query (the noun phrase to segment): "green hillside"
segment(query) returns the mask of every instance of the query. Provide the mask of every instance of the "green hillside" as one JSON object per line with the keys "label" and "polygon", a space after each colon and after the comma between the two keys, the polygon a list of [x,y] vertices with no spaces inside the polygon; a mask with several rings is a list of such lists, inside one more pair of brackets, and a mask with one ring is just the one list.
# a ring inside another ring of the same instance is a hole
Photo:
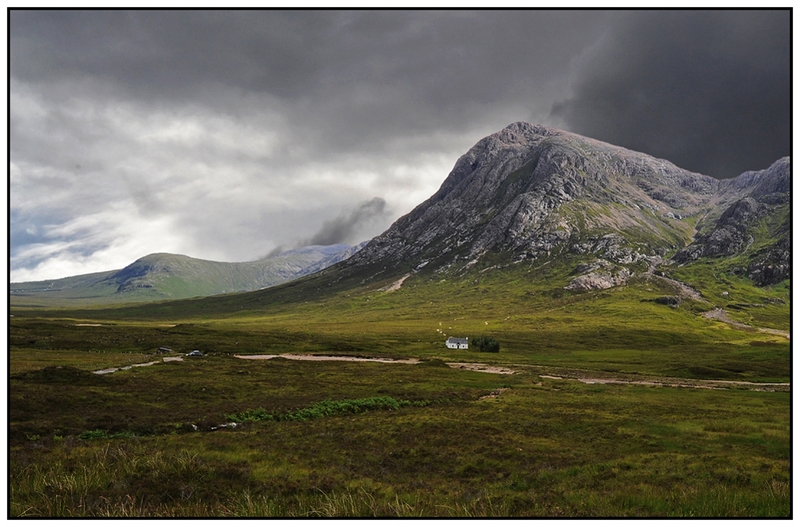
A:
{"label": "green hillside", "polygon": [[197,259],[182,255],[161,253],[147,255],[121,270],[98,273],[47,281],[16,283],[10,285],[11,304],[18,306],[53,306],[100,305],[147,302],[169,299],[190,298],[261,289],[287,281],[321,269],[347,256],[355,249],[345,245],[313,246],[285,252],[275,256],[249,262],[230,263]]}

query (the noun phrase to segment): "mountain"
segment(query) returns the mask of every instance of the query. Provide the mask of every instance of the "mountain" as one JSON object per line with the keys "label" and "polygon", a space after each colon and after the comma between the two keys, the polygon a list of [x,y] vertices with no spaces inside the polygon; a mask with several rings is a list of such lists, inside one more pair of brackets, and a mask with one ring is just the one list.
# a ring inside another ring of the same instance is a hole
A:
{"label": "mountain", "polygon": [[[414,282],[431,284],[430,295],[445,280],[471,285],[498,272],[514,272],[552,297],[614,288],[645,279],[681,297],[701,298],[702,293],[727,302],[732,276],[740,283],[747,305],[763,305],[763,298],[774,304],[778,301],[759,288],[784,285],[791,276],[791,162],[787,156],[764,170],[746,172],[731,180],[720,180],[679,168],[668,161],[556,129],[519,122],[481,140],[457,161],[437,192],[360,249],[341,247],[325,255],[315,248],[286,252],[273,259],[236,264],[202,261],[174,255],[150,255],[117,272],[14,287],[12,298],[40,296],[36,288],[63,289],[56,294],[88,299],[147,300],[199,296],[260,289],[285,281],[289,283],[240,297],[210,301],[218,309],[256,309],[260,306],[319,300],[357,290],[391,292]],[[772,318],[783,324],[783,310]],[[179,309],[195,309],[184,302]],[[703,310],[713,307],[704,300]]]}
{"label": "mountain", "polygon": [[162,253],[148,255],[119,270],[83,275],[56,280],[11,284],[11,300],[15,304],[58,303],[112,303],[175,299],[257,290],[285,282],[328,267],[356,253],[364,244],[353,246],[338,244],[329,246],[310,246],[283,252],[278,255],[250,262],[232,263],[203,260],[181,255]]}
{"label": "mountain", "polygon": [[482,270],[527,262],[541,262],[572,255],[582,262],[567,289],[601,289],[624,283],[637,273],[651,272],[664,265],[683,265],[702,260],[739,257],[731,271],[765,286],[777,283],[790,277],[790,158],[783,158],[766,170],[745,173],[728,182],[684,170],[667,161],[560,130],[524,123],[515,123],[483,139],[459,159],[439,190],[346,262],[330,269],[329,273],[361,274],[365,281],[416,273],[459,274],[473,268]]}

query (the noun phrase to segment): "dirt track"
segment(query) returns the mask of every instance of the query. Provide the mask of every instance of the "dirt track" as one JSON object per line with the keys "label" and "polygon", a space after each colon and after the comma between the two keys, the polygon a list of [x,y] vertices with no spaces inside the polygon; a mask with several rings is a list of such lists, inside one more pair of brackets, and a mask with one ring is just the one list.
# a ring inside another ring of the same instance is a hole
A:
{"label": "dirt track", "polygon": [[784,331],[768,328],[754,327],[734,320],[730,318],[725,310],[720,308],[716,308],[703,314],[702,317],[709,319],[718,320],[728,324],[739,329],[750,329],[765,333],[777,335],[790,339],[790,333]]}
{"label": "dirt track", "polygon": [[[399,364],[416,364],[421,361],[418,359],[397,359],[371,358],[346,356],[304,355],[288,354],[283,354],[279,355],[233,355],[237,358],[252,360],[267,360],[279,357],[292,360],[317,361],[334,361],[357,362],[375,362]],[[446,363],[450,368],[499,374],[513,374],[518,372],[509,368],[495,366],[479,363]]]}
{"label": "dirt track", "polygon": [[[447,362],[449,368],[494,374],[509,375],[525,372],[537,375],[543,379],[578,381],[587,384],[616,384],[707,389],[725,389],[736,387],[760,391],[789,391],[792,383],[764,383],[744,381],[673,378],[648,378],[642,379],[630,377],[584,377],[581,372],[574,372],[569,374],[553,375],[542,372],[543,368],[539,366],[527,365],[498,366],[479,363]],[[234,355],[235,358],[250,360],[268,360],[276,358],[305,361],[374,362],[392,364],[417,364],[422,362],[417,358],[401,359],[322,355],[276,354],[267,355]],[[162,360],[128,366],[98,370],[93,373],[102,375],[133,368],[154,365],[162,362],[182,361],[183,357],[164,357]]]}
{"label": "dirt track", "polygon": [[[540,378],[577,381],[587,384],[617,384],[707,389],[726,389],[733,386],[761,391],[788,391],[791,387],[791,383],[763,383],[744,381],[690,379],[675,378],[643,379],[612,377],[584,377],[579,374],[557,376],[545,374],[539,374]],[[416,364],[421,362],[417,359],[390,359],[343,356],[299,355],[285,354],[287,355],[235,355],[236,358],[254,360],[267,360],[279,357],[294,360],[319,361],[373,362],[401,364]],[[533,370],[541,370],[536,366],[497,366],[479,363],[446,362],[448,366],[455,369],[474,371],[486,373],[509,375],[527,371],[536,374]]]}

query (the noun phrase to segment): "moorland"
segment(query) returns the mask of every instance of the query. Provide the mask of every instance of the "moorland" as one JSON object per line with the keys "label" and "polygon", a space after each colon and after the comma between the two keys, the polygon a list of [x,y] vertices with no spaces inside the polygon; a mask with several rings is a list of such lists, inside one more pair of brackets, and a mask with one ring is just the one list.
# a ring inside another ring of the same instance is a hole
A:
{"label": "moorland", "polygon": [[[609,291],[570,293],[551,284],[568,281],[570,265],[550,269],[548,280],[531,281],[525,266],[490,275],[477,272],[443,282],[433,277],[413,276],[393,291],[389,283],[315,293],[314,301],[289,291],[314,291],[315,276],[275,288],[278,292],[220,296],[199,300],[87,309],[13,308],[10,325],[9,432],[10,515],[16,517],[105,516],[361,516],[784,517],[790,515],[790,347],[788,338],[788,283],[766,291],[734,276],[703,281],[717,271],[713,265],[699,266],[683,280],[704,285],[704,299],[671,306],[653,300],[675,293],[670,283],[652,276]],[[240,359],[241,355],[290,353],[402,359],[417,358],[417,363],[356,362]],[[447,335],[491,335],[501,343],[500,354],[445,348]],[[499,374],[448,366],[456,362],[503,366],[517,373]],[[733,324],[702,317],[716,300],[723,301]],[[150,362],[154,364],[97,375],[96,370]],[[203,357],[182,357],[194,348],[203,351]],[[169,347],[175,353],[157,354],[158,347]]]}

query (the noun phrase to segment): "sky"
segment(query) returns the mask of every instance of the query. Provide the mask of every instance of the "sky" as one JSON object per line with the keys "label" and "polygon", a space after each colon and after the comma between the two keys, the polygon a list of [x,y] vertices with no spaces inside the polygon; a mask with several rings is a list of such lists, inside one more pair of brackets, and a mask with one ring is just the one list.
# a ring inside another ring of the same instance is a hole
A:
{"label": "sky", "polygon": [[520,120],[563,129],[664,158],[683,168],[724,179],[763,168],[791,152],[790,11],[779,11],[507,11],[274,11],[87,11],[15,10],[10,12],[10,108],[9,261],[12,282],[42,280],[121,268],[150,253],[166,252],[219,261],[249,261],[308,244],[358,243],[376,236],[435,192],[461,155],[482,138]]}

